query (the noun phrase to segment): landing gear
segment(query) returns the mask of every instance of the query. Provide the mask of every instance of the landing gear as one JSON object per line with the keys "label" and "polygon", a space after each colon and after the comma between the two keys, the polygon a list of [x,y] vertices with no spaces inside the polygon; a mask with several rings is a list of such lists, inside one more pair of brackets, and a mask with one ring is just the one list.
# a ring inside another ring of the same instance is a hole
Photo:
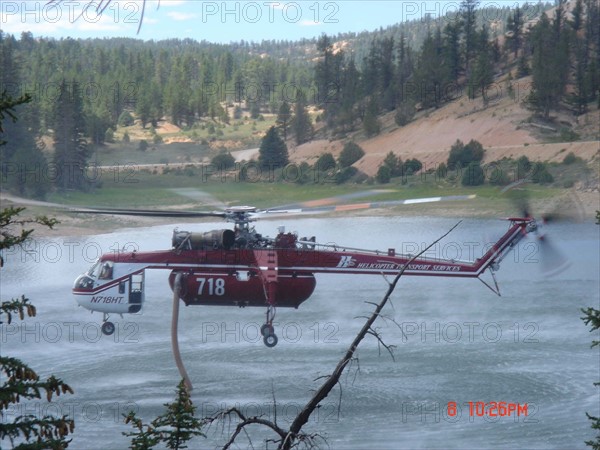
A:
{"label": "landing gear", "polygon": [[262,325],[261,329],[261,333],[263,337],[263,341],[266,346],[270,348],[274,347],[277,343],[278,339],[274,332],[274,328],[272,324],[275,314],[275,308],[272,306],[268,306],[266,316],[266,323]]}
{"label": "landing gear", "polygon": [[272,335],[265,336],[263,339],[264,344],[268,347],[271,348],[275,346],[277,344],[278,340],[277,336],[274,334],[270,334]]}
{"label": "landing gear", "polygon": [[108,336],[112,335],[115,331],[115,326],[113,322],[108,321],[108,314],[104,314],[103,321],[103,323],[101,327],[101,330],[103,334]]}

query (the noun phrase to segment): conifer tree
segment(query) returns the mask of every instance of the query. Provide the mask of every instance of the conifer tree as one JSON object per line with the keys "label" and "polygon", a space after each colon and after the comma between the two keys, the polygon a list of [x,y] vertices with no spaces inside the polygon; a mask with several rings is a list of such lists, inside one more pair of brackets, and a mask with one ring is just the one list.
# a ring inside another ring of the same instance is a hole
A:
{"label": "conifer tree", "polygon": [[[48,402],[55,396],[73,392],[71,388],[60,379],[52,375],[44,381],[40,379],[39,375],[25,363],[9,356],[3,351],[0,357],[0,379],[3,383],[0,387],[0,441],[7,439],[13,444],[17,443],[19,449],[45,449],[50,448],[59,450],[66,449],[70,441],[67,436],[74,431],[74,421],[66,416],[58,417],[49,416],[39,417],[32,414],[23,414],[10,421],[5,417],[5,411],[9,410],[23,401],[41,400],[43,391]],[[52,228],[57,224],[56,220],[41,216],[34,219],[22,219],[17,216],[25,209],[9,207],[0,211],[0,271],[5,262],[1,256],[3,251],[22,244],[29,239],[33,229],[27,229],[28,225],[36,224]],[[4,323],[10,324],[16,314],[23,321],[25,316],[32,317],[36,315],[36,307],[24,295],[20,298],[0,303],[0,326]],[[7,116],[16,121],[14,107],[29,101],[28,97],[14,99],[3,93],[0,102],[0,132],[4,131],[3,122]]]}
{"label": "conifer tree", "polygon": [[509,51],[513,53],[514,58],[518,58],[517,57],[522,44],[524,18],[519,5],[516,5],[514,9],[507,19],[507,23],[506,27],[508,32],[506,47]]}
{"label": "conifer tree", "polygon": [[297,145],[300,145],[311,140],[313,135],[313,129],[310,118],[306,108],[306,99],[305,95],[302,91],[298,91],[298,93],[294,107],[294,118],[293,116],[291,127],[294,134]]}
{"label": "conifer tree", "polygon": [[378,108],[376,100],[372,96],[368,103],[363,122],[363,126],[366,136],[369,137],[379,134],[381,129],[381,125],[377,117]]}
{"label": "conifer tree", "polygon": [[568,40],[567,35],[562,29],[562,7],[558,6],[555,17],[552,24],[545,14],[541,15],[540,19],[532,31],[533,54],[532,61],[532,81],[533,87],[529,103],[547,119],[551,110],[556,108],[564,95],[567,79],[569,64]]}
{"label": "conifer tree", "polygon": [[465,68],[468,75],[471,68],[471,62],[476,49],[476,13],[475,11],[479,3],[479,0],[462,0],[460,7],[461,24],[463,32],[464,54]]}
{"label": "conifer tree", "polygon": [[485,105],[487,103],[486,89],[493,83],[493,65],[490,45],[488,41],[489,37],[486,26],[484,26],[478,34],[478,51],[474,67],[471,76],[470,84],[471,98],[475,98],[475,92],[479,90]]}
{"label": "conifer tree", "polygon": [[284,100],[279,109],[276,121],[277,126],[282,131],[284,141],[287,140],[287,134],[289,127],[290,129],[290,124],[292,116],[290,105]]}
{"label": "conifer tree", "polygon": [[75,81],[69,84],[63,79],[60,88],[60,95],[56,102],[54,117],[54,145],[55,149],[54,160],[57,170],[56,177],[56,185],[59,190],[73,189],[82,190],[89,188],[89,182],[86,176],[87,162],[90,154],[88,146],[84,138],[85,123],[83,113],[83,107],[80,89],[80,85]]}
{"label": "conifer tree", "polygon": [[274,168],[281,168],[287,165],[289,161],[288,158],[288,150],[286,145],[279,135],[277,129],[273,125],[267,132],[261,142],[258,161],[262,167],[273,169]]}
{"label": "conifer tree", "polygon": [[185,444],[195,436],[206,436],[200,431],[201,427],[201,421],[195,417],[196,408],[193,404],[189,393],[183,380],[177,385],[176,397],[174,402],[165,404],[166,409],[165,413],[159,416],[151,424],[160,436],[160,440],[170,449],[174,450],[185,449],[189,447]]}
{"label": "conifer tree", "polygon": [[[188,449],[187,443],[196,436],[205,437],[201,430],[202,422],[195,417],[196,406],[194,406],[183,379],[177,386],[175,402],[164,404],[166,411],[154,419],[149,425],[142,422],[133,411],[124,416],[126,424],[131,424],[135,431],[130,432],[122,432],[124,436],[131,437],[130,449],[135,450],[150,450],[155,446],[161,443],[165,444],[166,448],[173,450]],[[192,448],[201,448],[195,444]]]}
{"label": "conifer tree", "polygon": [[[0,161],[0,176],[2,180],[2,187],[24,197],[44,198],[50,187],[47,176],[43,176],[46,160],[37,142],[39,127],[39,117],[36,113],[37,107],[29,102],[33,99],[27,93],[14,100],[5,90],[0,92],[0,122],[4,122],[0,127]],[[5,39],[0,31],[0,88],[18,85],[21,79],[22,70],[15,52],[15,42],[11,39]],[[15,107],[20,105],[18,120],[15,114]]]}

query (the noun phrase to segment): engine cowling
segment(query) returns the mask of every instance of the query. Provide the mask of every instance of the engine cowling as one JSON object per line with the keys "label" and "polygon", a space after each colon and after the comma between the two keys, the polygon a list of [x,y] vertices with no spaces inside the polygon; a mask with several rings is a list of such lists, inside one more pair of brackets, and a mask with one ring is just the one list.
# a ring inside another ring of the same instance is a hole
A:
{"label": "engine cowling", "polygon": [[207,250],[230,249],[235,243],[235,232],[229,229],[223,229],[219,230],[214,230],[203,233],[180,231],[175,230],[173,233],[172,243],[173,249],[184,250]]}

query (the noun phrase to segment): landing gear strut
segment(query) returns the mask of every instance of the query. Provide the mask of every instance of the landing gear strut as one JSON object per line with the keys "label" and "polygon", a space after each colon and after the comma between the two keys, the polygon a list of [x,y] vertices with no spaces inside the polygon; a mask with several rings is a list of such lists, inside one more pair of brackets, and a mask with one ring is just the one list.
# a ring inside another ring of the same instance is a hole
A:
{"label": "landing gear strut", "polygon": [[266,318],[266,323],[262,325],[261,329],[261,333],[263,337],[264,344],[268,347],[273,347],[278,343],[278,339],[274,332],[274,328],[272,324],[275,314],[275,309],[273,306],[269,305],[267,309]]}
{"label": "landing gear strut", "polygon": [[113,322],[108,321],[108,314],[105,313],[103,317],[103,323],[101,327],[101,330],[103,334],[108,336],[112,335],[115,331],[115,326]]}

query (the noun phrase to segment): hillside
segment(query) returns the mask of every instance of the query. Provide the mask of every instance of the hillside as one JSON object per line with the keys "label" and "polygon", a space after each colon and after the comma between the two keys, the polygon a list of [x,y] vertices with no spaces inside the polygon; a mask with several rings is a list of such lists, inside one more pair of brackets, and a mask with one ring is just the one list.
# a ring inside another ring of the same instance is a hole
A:
{"label": "hillside", "polygon": [[[329,152],[337,157],[345,141],[353,137],[361,146],[367,154],[354,166],[371,176],[375,175],[386,154],[391,151],[403,159],[416,158],[424,163],[424,171],[446,161],[451,145],[458,139],[467,142],[472,139],[480,141],[486,150],[483,162],[488,163],[505,158],[517,158],[523,155],[534,161],[560,162],[568,152],[572,152],[586,161],[598,163],[600,145],[598,127],[593,125],[600,123],[600,113],[597,109],[576,119],[567,114],[556,115],[557,128],[531,120],[532,113],[520,102],[509,97],[504,88],[498,98],[487,107],[483,107],[481,98],[470,100],[464,96],[438,109],[421,112],[414,121],[403,127],[396,126],[392,113],[379,117],[383,125],[381,134],[367,140],[358,133],[343,140],[315,140],[297,147],[291,146],[290,156],[294,162],[312,162],[322,153]],[[561,126],[563,130],[571,130],[581,136],[582,140],[574,142],[561,142]],[[514,81],[514,87],[528,85],[531,81],[527,78]],[[504,84],[499,82],[498,87],[502,88]]]}
{"label": "hillside", "polygon": [[[20,121],[5,123],[7,142],[2,148],[4,188],[19,195],[41,198],[48,194],[73,190],[87,192],[103,186],[85,178],[86,167],[96,165],[114,168],[138,166],[157,174],[176,169],[193,177],[195,168],[185,166],[210,163],[221,151],[231,151],[237,162],[257,158],[263,135],[274,125],[286,136],[291,162],[313,164],[324,152],[337,156],[351,140],[364,148],[365,156],[355,163],[356,177],[339,163],[336,182],[358,181],[372,183],[385,156],[392,152],[404,161],[417,158],[423,165],[422,174],[447,161],[449,149],[457,141],[478,141],[486,149],[483,164],[526,156],[531,160],[558,163],[571,153],[592,166],[587,167],[577,160],[581,176],[570,166],[568,179],[557,179],[553,187],[597,188],[599,102],[600,8],[591,0],[575,0],[552,9],[505,8],[486,11],[477,9],[477,0],[468,0],[454,20],[416,21],[370,33],[347,34],[292,43],[285,41],[223,45],[175,39],[157,42],[130,40],[52,40],[25,33],[19,39],[0,33],[0,86],[54,86],[56,95],[33,91],[31,102],[19,108]],[[59,161],[57,176],[39,183],[30,174],[46,163]],[[24,92],[17,90],[6,95],[17,97]],[[461,162],[457,170],[471,162]]]}

